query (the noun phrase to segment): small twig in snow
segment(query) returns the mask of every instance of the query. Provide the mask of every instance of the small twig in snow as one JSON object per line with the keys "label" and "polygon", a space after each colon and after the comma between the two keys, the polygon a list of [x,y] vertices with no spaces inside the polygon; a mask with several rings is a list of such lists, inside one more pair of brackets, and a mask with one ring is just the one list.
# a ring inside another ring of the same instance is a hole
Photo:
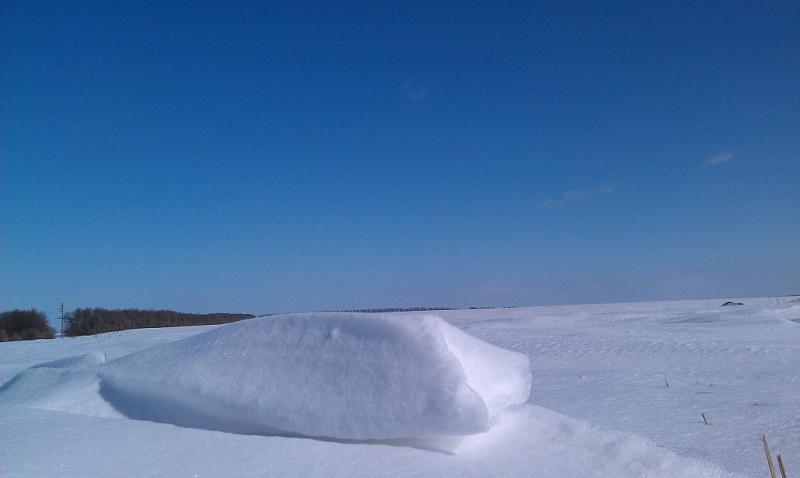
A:
{"label": "small twig in snow", "polygon": [[762,438],[764,450],[767,460],[770,472],[771,478],[776,478],[775,469],[772,459],[771,454],[768,443],[766,437],[762,433]]}
{"label": "small twig in snow", "polygon": [[782,457],[780,454],[777,454],[777,459],[781,475],[782,478],[787,478],[787,475]]}

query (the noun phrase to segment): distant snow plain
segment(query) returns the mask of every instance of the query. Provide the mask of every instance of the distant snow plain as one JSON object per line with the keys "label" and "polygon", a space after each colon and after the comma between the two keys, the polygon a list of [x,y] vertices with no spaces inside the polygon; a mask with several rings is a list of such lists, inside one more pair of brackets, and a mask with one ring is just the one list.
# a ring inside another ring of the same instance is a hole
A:
{"label": "distant snow plain", "polygon": [[528,357],[531,380],[527,403],[509,407],[492,417],[490,428],[437,448],[414,440],[342,440],[275,433],[237,433],[162,421],[132,419],[100,393],[96,374],[84,372],[141,351],[177,341],[226,326],[143,329],[85,337],[0,344],[0,374],[5,384],[0,390],[0,475],[11,477],[58,476],[327,476],[637,476],[660,477],[766,476],[768,472],[760,438],[765,433],[774,452],[783,454],[790,477],[800,473],[800,305],[796,297],[735,299],[745,305],[721,307],[726,300],[711,300],[440,311],[434,313],[470,336]]}

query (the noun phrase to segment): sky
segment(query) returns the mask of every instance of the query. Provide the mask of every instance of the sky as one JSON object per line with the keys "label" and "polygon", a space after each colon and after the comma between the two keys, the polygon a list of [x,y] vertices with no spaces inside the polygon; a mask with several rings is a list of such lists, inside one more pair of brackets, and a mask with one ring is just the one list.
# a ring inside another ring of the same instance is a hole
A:
{"label": "sky", "polygon": [[369,307],[527,305],[800,294],[800,2],[398,2],[160,2],[126,1],[70,2],[6,1],[0,7],[0,308],[39,308],[53,317],[59,307],[129,307],[260,313]]}

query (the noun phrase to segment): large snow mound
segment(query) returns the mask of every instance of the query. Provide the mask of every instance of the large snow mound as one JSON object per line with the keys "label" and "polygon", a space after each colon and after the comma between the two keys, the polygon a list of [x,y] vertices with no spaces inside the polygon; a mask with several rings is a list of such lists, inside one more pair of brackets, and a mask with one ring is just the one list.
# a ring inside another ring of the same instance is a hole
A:
{"label": "large snow mound", "polygon": [[180,425],[246,433],[275,433],[357,440],[407,438],[470,434],[486,431],[499,411],[528,400],[531,380],[528,356],[502,349],[467,334],[434,315],[320,314],[294,314],[242,321],[126,356],[101,368],[101,393],[117,408],[130,417],[169,422]]}

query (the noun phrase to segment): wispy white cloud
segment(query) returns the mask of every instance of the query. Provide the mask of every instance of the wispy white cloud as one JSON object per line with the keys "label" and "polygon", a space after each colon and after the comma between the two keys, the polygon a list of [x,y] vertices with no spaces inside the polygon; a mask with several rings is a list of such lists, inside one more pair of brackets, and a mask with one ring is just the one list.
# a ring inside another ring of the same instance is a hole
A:
{"label": "wispy white cloud", "polygon": [[725,151],[716,154],[709,157],[704,161],[703,165],[707,167],[710,166],[716,166],[729,161],[735,156],[735,153],[729,151]]}
{"label": "wispy white cloud", "polygon": [[618,182],[602,184],[595,188],[590,190],[576,189],[564,191],[559,198],[546,200],[538,204],[539,208],[550,209],[556,209],[583,202],[585,199],[595,196],[605,196],[613,194],[616,192],[619,181]]}
{"label": "wispy white cloud", "polygon": [[567,190],[562,194],[560,198],[547,200],[539,203],[539,207],[548,209],[561,208],[571,204],[580,203],[587,197],[588,193],[584,190]]}
{"label": "wispy white cloud", "polygon": [[597,194],[606,195],[615,194],[619,181],[615,182],[601,185],[596,189]]}
{"label": "wispy white cloud", "polygon": [[407,98],[413,102],[417,102],[423,100],[427,93],[427,88],[423,85],[413,80],[406,80],[403,84],[401,89],[403,93]]}

